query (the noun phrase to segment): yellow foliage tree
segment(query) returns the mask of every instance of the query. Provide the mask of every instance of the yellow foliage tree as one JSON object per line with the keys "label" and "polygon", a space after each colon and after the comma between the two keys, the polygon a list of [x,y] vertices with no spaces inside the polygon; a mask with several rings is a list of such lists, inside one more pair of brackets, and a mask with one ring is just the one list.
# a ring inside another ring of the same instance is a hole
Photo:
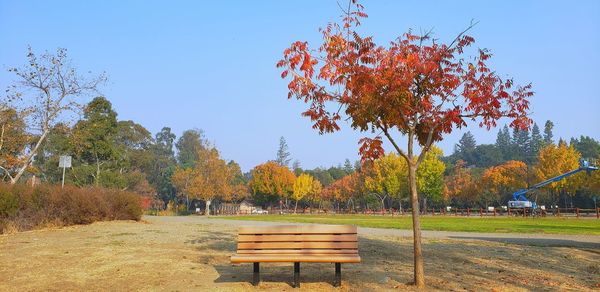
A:
{"label": "yellow foliage tree", "polygon": [[293,185],[293,189],[292,198],[295,202],[294,213],[296,213],[297,209],[298,201],[301,200],[312,192],[314,179],[311,175],[304,173],[297,177]]}
{"label": "yellow foliage tree", "polygon": [[390,153],[377,159],[371,164],[364,165],[364,187],[366,191],[380,199],[381,208],[383,211],[385,207],[384,203],[387,196],[396,197],[401,200],[401,193],[407,193],[408,187],[408,182],[407,178],[408,172],[408,168],[405,160],[394,153]]}
{"label": "yellow foliage tree", "polygon": [[[580,154],[574,147],[566,145],[564,142],[557,145],[551,144],[544,147],[539,151],[538,158],[538,162],[534,169],[534,174],[537,181],[543,181],[575,169],[579,167]],[[578,173],[565,179],[552,183],[545,187],[547,196],[546,199],[554,204],[558,203],[560,192],[564,192],[574,197],[576,191],[582,186],[585,173]]]}
{"label": "yellow foliage tree", "polygon": [[261,204],[268,204],[277,199],[283,199],[287,200],[293,191],[295,176],[287,167],[278,165],[276,162],[270,161],[254,167],[251,173],[252,178],[249,183],[255,202]]}
{"label": "yellow foliage tree", "polygon": [[486,169],[482,177],[482,184],[484,185],[485,193],[484,201],[490,199],[499,205],[503,203],[502,200],[506,195],[518,190],[527,187],[527,181],[528,171],[527,166],[524,162],[512,160],[506,162],[503,164]]}
{"label": "yellow foliage tree", "polygon": [[[444,174],[446,167],[444,163],[440,159],[443,155],[443,150],[433,144],[431,149],[425,156],[420,167],[417,171],[416,176],[418,189],[423,199],[423,208],[427,211],[427,199],[434,201],[438,201],[442,200],[444,192]],[[407,171],[407,167],[404,175],[406,184],[408,183],[406,179]]]}

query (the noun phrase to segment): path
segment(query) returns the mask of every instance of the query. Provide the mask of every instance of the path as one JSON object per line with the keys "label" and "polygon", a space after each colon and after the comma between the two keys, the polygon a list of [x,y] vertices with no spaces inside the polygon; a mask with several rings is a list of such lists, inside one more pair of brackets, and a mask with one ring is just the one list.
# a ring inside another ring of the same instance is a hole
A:
{"label": "path", "polygon": [[[489,233],[467,232],[437,231],[422,231],[423,238],[438,239],[475,240],[481,240],[516,244],[542,246],[569,247],[600,249],[600,236],[594,235],[576,235],[554,234],[538,234],[516,233]],[[287,224],[312,224],[310,223],[293,223],[279,222],[257,221],[235,220],[223,219],[216,217],[209,218],[190,216],[186,217],[170,217],[176,220],[200,220],[198,221],[209,220],[216,224],[238,227],[244,225],[254,225],[265,226]],[[408,237],[412,237],[412,230],[389,229],[383,228],[373,228],[359,227],[358,231],[360,235],[391,236]]]}

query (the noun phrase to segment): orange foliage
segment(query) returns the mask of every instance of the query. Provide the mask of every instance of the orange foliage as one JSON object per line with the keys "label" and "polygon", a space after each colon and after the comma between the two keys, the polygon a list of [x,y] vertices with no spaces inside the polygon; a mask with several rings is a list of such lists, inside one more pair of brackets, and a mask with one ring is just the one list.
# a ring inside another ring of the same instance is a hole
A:
{"label": "orange foliage", "polygon": [[[503,117],[512,118],[511,127],[528,128],[531,122],[527,115],[529,104],[528,97],[532,96],[531,85],[515,86],[512,79],[503,79],[487,64],[492,55],[488,50],[480,49],[476,57],[468,59],[463,52],[475,42],[474,38],[461,32],[451,44],[444,44],[433,40],[429,34],[420,36],[409,31],[388,46],[377,46],[370,36],[362,37],[354,30],[360,23],[360,19],[366,16],[360,4],[354,4],[344,18],[342,24],[332,23],[322,30],[323,44],[316,50],[310,48],[307,42],[297,41],[283,51],[283,58],[277,63],[277,67],[283,68],[281,78],[290,78],[288,86],[288,98],[294,97],[309,104],[309,108],[302,114],[314,122],[313,127],[321,133],[339,131],[340,111],[328,111],[325,103],[336,102],[351,119],[353,129],[364,131],[383,131],[389,139],[389,132],[394,128],[417,139],[419,143],[427,148],[434,142],[442,139],[442,135],[467,125],[466,120],[478,120],[481,127],[489,128],[495,126],[497,120]],[[364,159],[374,159],[384,154],[380,137],[360,139],[360,153]]]}
{"label": "orange foliage", "polygon": [[353,173],[345,176],[334,182],[325,188],[323,190],[323,196],[331,200],[340,201],[347,201],[355,196],[359,192],[360,188],[360,175],[357,171]]}
{"label": "orange foliage", "polygon": [[293,191],[293,187],[295,176],[287,167],[279,165],[272,161],[256,166],[251,172],[252,178],[249,183],[250,188],[254,194],[270,195],[277,196],[281,198],[286,198],[290,196]]}
{"label": "orange foliage", "polygon": [[502,196],[527,187],[527,183],[528,171],[527,166],[524,162],[511,160],[501,165],[488,168],[484,173],[482,177],[482,182],[485,187],[488,197],[494,199],[499,205]]}
{"label": "orange foliage", "polygon": [[458,160],[455,165],[454,172],[452,176],[447,177],[446,182],[446,195],[448,195],[449,199],[454,199],[460,201],[464,204],[470,205],[474,201],[478,191],[477,188],[476,183],[473,178],[470,171],[466,166],[465,162],[461,160]]}

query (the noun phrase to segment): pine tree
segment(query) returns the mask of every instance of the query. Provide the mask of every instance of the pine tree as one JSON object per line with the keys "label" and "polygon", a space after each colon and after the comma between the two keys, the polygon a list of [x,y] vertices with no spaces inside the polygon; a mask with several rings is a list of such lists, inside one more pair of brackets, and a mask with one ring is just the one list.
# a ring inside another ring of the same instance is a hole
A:
{"label": "pine tree", "polygon": [[544,137],[543,135],[544,141],[544,145],[549,145],[554,143],[553,139],[553,135],[552,130],[554,126],[553,122],[549,120],[547,120],[545,124],[544,133]]}
{"label": "pine tree", "polygon": [[529,148],[529,157],[531,164],[535,161],[539,151],[541,148],[544,142],[538,126],[535,122],[532,130]]}
{"label": "pine tree", "polygon": [[460,153],[466,153],[466,152],[474,150],[476,146],[476,141],[474,137],[470,131],[466,132],[455,146],[455,152]]}
{"label": "pine tree", "polygon": [[278,148],[277,154],[276,163],[280,165],[281,166],[289,167],[289,163],[291,159],[290,157],[290,153],[288,150],[288,146],[284,137],[282,136],[280,139],[279,150]]}
{"label": "pine tree", "polygon": [[509,159],[511,152],[511,137],[508,126],[506,124],[498,133],[496,144],[497,147],[502,154],[502,156],[504,160],[509,160]]}
{"label": "pine tree", "polygon": [[354,172],[354,169],[352,164],[349,159],[345,159],[344,166],[343,165],[343,170],[348,174],[350,174]]}
{"label": "pine tree", "polygon": [[513,134],[512,145],[513,151],[511,160],[518,160],[527,162],[530,151],[529,149],[530,143],[530,139],[529,132],[524,130],[520,130],[514,129]]}
{"label": "pine tree", "polygon": [[589,158],[596,159],[596,158],[600,159],[600,142],[595,140],[591,137],[581,135],[580,139],[572,138],[570,145],[574,147],[577,151],[581,153],[582,158],[589,159]]}

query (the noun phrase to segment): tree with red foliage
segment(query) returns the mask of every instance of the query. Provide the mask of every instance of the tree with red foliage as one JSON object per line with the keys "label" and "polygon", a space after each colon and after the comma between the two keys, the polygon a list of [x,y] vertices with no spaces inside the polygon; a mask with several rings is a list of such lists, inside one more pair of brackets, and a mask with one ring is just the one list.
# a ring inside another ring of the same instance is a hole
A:
{"label": "tree with red foliage", "polygon": [[[341,23],[331,23],[321,31],[324,41],[318,49],[311,51],[307,42],[297,41],[283,52],[283,59],[277,63],[277,67],[282,68],[281,78],[290,77],[288,98],[294,97],[307,103],[309,107],[302,115],[311,119],[314,128],[323,133],[338,131],[344,113],[353,129],[363,132],[376,133],[375,137],[366,137],[359,140],[359,152],[364,161],[374,159],[384,154],[382,144],[384,136],[407,162],[413,222],[414,250],[414,280],[417,287],[425,287],[416,177],[416,171],[434,142],[439,141],[454,129],[467,126],[467,121],[478,121],[480,126],[489,129],[495,126],[498,119],[505,117],[510,118],[512,128],[527,129],[531,123],[527,112],[529,105],[528,98],[532,96],[531,85],[515,86],[512,79],[504,80],[488,67],[487,63],[492,55],[487,49],[480,49],[477,56],[465,59],[465,50],[474,43],[474,38],[466,34],[473,24],[446,45],[431,37],[431,33],[416,35],[409,31],[387,46],[377,46],[371,37],[362,37],[354,30],[366,16],[361,5],[352,0],[345,11]],[[404,150],[397,143],[398,136],[407,136],[407,146]],[[416,142],[421,150],[420,154],[415,153]]]}

